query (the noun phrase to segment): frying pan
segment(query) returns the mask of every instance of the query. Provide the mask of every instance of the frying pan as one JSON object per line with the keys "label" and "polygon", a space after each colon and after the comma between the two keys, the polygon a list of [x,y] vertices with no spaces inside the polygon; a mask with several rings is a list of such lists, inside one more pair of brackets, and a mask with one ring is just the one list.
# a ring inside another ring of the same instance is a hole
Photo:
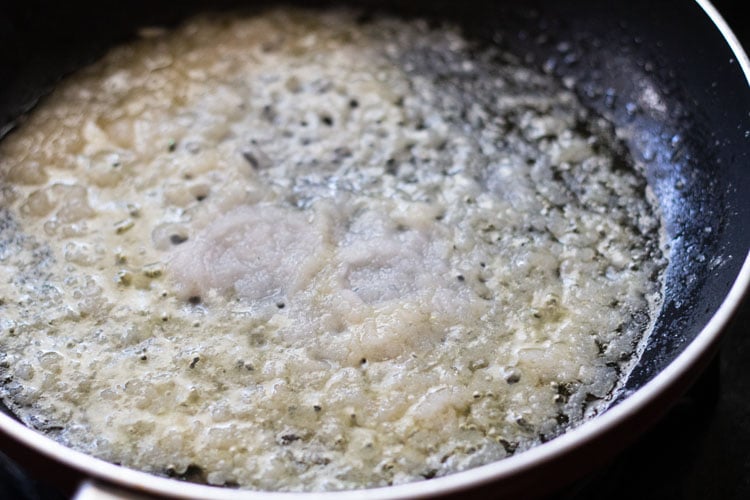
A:
{"label": "frying pan", "polygon": [[[721,336],[750,283],[750,86],[750,62],[729,29],[709,1],[647,1],[547,0],[491,2],[434,0],[405,2],[367,0],[355,2],[363,8],[462,24],[468,37],[508,49],[529,65],[539,67],[573,84],[583,103],[617,124],[634,160],[642,165],[664,215],[671,251],[662,310],[623,391],[603,414],[554,440],[502,461],[449,476],[411,484],[357,492],[361,498],[410,498],[471,492],[505,496],[542,494],[574,479],[617,452],[659,418],[700,373],[716,351]],[[140,25],[171,25],[210,2],[137,1],[93,6],[70,2],[50,4],[29,0],[9,3],[0,14],[0,132],[9,133],[16,118],[31,108],[63,75],[97,58],[109,47],[130,37]],[[190,484],[121,468],[68,449],[21,425],[3,408],[0,426],[6,445],[51,465],[47,472],[65,476],[72,481],[91,478],[79,493],[82,497],[99,491],[106,484],[128,491],[177,497],[232,498],[248,493]],[[211,9],[236,7],[237,2],[211,2]],[[326,493],[325,498],[347,498],[347,493]],[[280,498],[283,494],[255,494]]]}

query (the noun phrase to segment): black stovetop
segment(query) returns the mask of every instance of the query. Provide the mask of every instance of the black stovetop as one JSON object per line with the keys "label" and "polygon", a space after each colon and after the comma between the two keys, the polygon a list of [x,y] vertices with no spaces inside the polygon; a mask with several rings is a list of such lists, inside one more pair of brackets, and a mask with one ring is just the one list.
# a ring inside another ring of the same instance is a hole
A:
{"label": "black stovetop", "polygon": [[[610,500],[731,499],[750,499],[750,300],[746,300],[733,325],[727,333],[719,356],[692,389],[659,424],[618,457],[587,477],[554,496],[554,500],[591,500],[605,498]],[[66,497],[51,484],[26,472],[0,451],[0,499],[61,500]],[[722,12],[746,48],[750,48],[750,25],[745,19],[743,5],[747,0],[720,0],[713,2]]]}
{"label": "black stovetop", "polygon": [[560,495],[556,500],[591,500],[605,498],[611,500],[671,500],[750,499],[750,396],[750,300],[746,300],[734,324],[727,333],[719,355],[695,385],[654,429],[650,431],[612,462]]}

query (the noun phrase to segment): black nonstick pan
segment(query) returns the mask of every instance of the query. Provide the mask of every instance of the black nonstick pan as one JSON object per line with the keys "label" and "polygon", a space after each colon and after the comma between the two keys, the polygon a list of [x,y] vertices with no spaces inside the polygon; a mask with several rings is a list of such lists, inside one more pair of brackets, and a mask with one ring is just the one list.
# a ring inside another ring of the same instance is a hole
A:
{"label": "black nonstick pan", "polygon": [[[736,40],[709,2],[684,0],[608,2],[586,1],[372,1],[351,2],[372,10],[460,23],[469,37],[508,49],[526,63],[570,81],[585,104],[614,123],[620,130],[633,158],[645,166],[645,173],[664,214],[671,251],[663,305],[653,331],[623,391],[607,411],[583,425],[543,445],[500,462],[441,478],[358,493],[361,498],[409,498],[470,492],[512,497],[546,493],[572,480],[613,455],[656,421],[699,375],[716,352],[721,336],[750,283],[750,86],[750,63]],[[11,132],[15,119],[31,108],[61,77],[102,55],[108,47],[128,39],[139,26],[172,25],[198,9],[235,8],[239,2],[187,2],[145,1],[87,4],[28,1],[4,3],[0,14],[0,132]],[[120,468],[69,450],[23,426],[9,415],[0,415],[0,431],[27,454],[38,455],[76,481],[90,478],[88,493],[106,483],[122,490],[177,497],[234,498],[247,493],[180,482]],[[346,498],[347,493],[324,494]]]}

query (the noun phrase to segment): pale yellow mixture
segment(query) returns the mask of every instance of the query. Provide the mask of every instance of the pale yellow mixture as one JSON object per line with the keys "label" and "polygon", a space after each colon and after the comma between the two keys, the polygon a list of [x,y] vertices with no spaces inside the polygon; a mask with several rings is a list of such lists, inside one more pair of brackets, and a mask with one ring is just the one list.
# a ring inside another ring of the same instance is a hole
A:
{"label": "pale yellow mixture", "polygon": [[628,368],[658,301],[664,258],[659,247],[659,220],[648,201],[645,181],[631,168],[608,123],[586,112],[571,92],[549,77],[521,67],[508,56],[467,42],[456,28],[385,19],[357,23],[355,13],[275,10],[254,15],[196,18],[170,33],[151,30],[63,82],[0,146],[2,201],[0,211],[0,395],[22,420],[71,447],[134,468],[225,485],[274,490],[331,490],[380,486],[439,476],[497,460],[548,440],[599,410]]}

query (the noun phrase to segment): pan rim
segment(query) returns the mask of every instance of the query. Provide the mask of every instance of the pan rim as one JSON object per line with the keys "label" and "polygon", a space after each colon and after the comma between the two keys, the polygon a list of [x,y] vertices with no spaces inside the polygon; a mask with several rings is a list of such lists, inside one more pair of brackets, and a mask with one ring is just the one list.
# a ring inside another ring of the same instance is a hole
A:
{"label": "pan rim", "polygon": [[[645,408],[657,402],[662,395],[680,384],[693,368],[706,362],[716,351],[722,333],[750,287],[750,250],[729,292],[705,327],[671,363],[646,384],[608,411],[548,442],[506,459],[438,478],[399,485],[355,491],[358,498],[372,499],[422,498],[453,493],[503,479],[526,472],[542,464],[558,460],[576,449],[593,442],[631,420]],[[5,414],[0,414],[0,430],[39,453],[93,477],[135,492],[162,495],[174,498],[199,498],[225,500],[251,497],[283,500],[294,498],[338,500],[351,497],[353,490],[330,492],[293,493],[230,489],[183,482],[115,465],[66,447],[18,422]],[[741,44],[723,18],[709,0],[695,0],[726,40],[750,86],[750,61]]]}

